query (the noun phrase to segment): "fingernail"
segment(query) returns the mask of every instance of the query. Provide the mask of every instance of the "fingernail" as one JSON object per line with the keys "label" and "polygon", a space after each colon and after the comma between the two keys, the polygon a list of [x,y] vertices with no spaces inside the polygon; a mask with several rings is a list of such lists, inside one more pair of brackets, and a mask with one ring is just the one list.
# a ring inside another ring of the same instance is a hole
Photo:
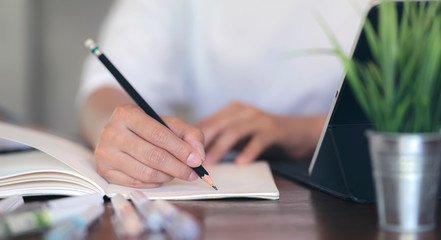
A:
{"label": "fingernail", "polygon": [[192,153],[191,153],[187,159],[187,165],[188,165],[192,167],[196,167],[200,165],[201,165],[201,159],[198,154]]}
{"label": "fingernail", "polygon": [[196,150],[198,152],[199,156],[200,157],[202,162],[206,161],[205,160],[205,150],[203,145],[199,142],[193,142],[192,145]]}
{"label": "fingernail", "polygon": [[198,179],[198,177],[196,173],[195,172],[191,172],[190,176],[188,177],[188,181],[196,181],[194,180]]}

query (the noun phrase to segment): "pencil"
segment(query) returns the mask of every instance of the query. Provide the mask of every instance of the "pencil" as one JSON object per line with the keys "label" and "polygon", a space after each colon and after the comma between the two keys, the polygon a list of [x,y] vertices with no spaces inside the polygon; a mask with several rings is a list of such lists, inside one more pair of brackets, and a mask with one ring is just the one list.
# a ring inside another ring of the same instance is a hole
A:
{"label": "pencil", "polygon": [[[150,106],[139,94],[125,78],[118,70],[103,53],[91,38],[85,41],[85,46],[91,50],[92,54],[96,55],[103,64],[111,73],[123,88],[136,103],[144,112],[157,121],[171,130],[169,127],[160,117]],[[213,189],[218,190],[208,173],[202,165],[192,168],[197,174],[200,178],[210,185]]]}

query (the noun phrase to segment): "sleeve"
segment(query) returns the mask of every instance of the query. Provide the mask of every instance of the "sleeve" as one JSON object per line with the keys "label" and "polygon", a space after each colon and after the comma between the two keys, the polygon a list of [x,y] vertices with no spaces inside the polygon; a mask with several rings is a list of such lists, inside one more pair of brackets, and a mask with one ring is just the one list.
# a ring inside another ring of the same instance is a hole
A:
{"label": "sleeve", "polygon": [[[139,93],[159,114],[171,115],[173,102],[181,102],[186,101],[181,81],[180,56],[178,41],[180,33],[177,29],[176,22],[179,15],[181,1],[116,0],[103,24],[97,43],[99,47]],[[77,98],[77,105],[81,105],[90,94],[100,88],[107,86],[119,86],[117,82],[113,77],[95,56],[90,55],[85,62]]]}

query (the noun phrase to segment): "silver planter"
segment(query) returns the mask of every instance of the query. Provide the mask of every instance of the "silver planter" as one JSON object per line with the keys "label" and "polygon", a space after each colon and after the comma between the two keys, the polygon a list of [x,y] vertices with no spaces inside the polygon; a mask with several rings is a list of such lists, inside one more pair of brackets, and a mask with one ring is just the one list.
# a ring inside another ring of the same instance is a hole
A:
{"label": "silver planter", "polygon": [[437,205],[438,188],[441,166],[441,134],[407,134],[379,133],[372,131],[368,131],[369,148],[371,156],[377,203],[377,208],[379,219],[379,227],[385,230],[396,232],[420,232],[432,230],[436,226],[435,216]]}

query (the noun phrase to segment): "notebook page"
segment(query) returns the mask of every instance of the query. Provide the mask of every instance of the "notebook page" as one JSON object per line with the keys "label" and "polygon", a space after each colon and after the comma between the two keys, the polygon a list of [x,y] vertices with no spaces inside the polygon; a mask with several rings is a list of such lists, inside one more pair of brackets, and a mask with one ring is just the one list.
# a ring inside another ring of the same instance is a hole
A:
{"label": "notebook page", "polygon": [[52,195],[50,194],[72,195],[72,191],[76,191],[77,196],[83,192],[91,192],[104,194],[102,189],[97,185],[92,183],[91,180],[86,178],[74,170],[47,154],[37,150],[32,151],[20,152],[9,154],[0,154],[0,197],[5,197],[15,195]]}
{"label": "notebook page", "polygon": [[80,145],[60,137],[43,132],[18,126],[2,122],[0,122],[0,138],[3,138],[30,146],[48,154],[61,162],[74,169],[79,173],[104,189],[108,183],[100,176],[96,172],[96,167],[94,157],[92,152],[86,148]]}
{"label": "notebook page", "polygon": [[[275,200],[279,198],[279,192],[274,182],[274,179],[270,170],[268,163],[261,161],[245,165],[236,165],[233,163],[226,163],[208,167],[206,168],[215,184],[219,190],[217,191],[200,179],[193,182],[189,182],[176,179],[158,188],[148,189],[137,189],[144,192],[149,198],[154,199],[182,200],[201,199],[236,198],[254,198]],[[109,184],[107,191],[109,197],[117,193],[121,193],[127,197],[133,189],[119,185]]]}

